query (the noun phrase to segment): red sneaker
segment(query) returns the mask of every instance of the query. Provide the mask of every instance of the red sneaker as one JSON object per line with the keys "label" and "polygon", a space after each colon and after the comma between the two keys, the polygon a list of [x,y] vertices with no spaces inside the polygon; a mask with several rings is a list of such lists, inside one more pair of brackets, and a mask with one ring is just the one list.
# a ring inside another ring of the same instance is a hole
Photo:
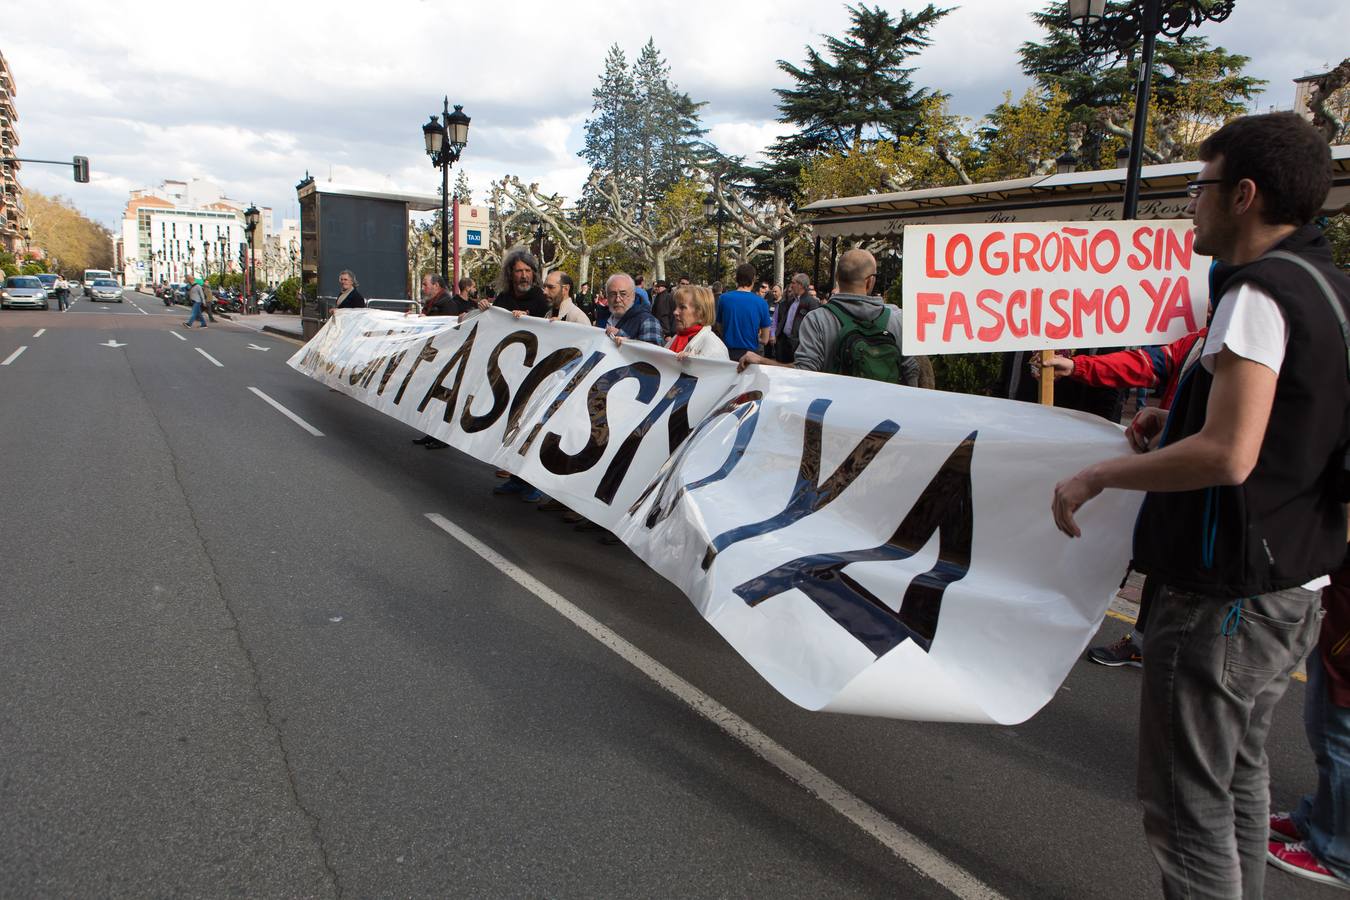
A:
{"label": "red sneaker", "polygon": [[1272,813],[1269,818],[1270,840],[1289,843],[1305,840],[1305,836],[1299,832],[1290,814],[1284,813]]}
{"label": "red sneaker", "polygon": [[1338,878],[1322,865],[1303,842],[1283,843],[1271,840],[1268,844],[1268,861],[1277,867],[1297,876],[1320,883],[1350,891],[1350,884]]}

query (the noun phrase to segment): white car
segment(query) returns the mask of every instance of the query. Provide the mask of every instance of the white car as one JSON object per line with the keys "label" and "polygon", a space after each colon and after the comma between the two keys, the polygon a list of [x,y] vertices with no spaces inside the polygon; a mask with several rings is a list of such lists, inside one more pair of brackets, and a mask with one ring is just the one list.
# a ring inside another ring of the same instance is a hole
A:
{"label": "white car", "polygon": [[48,309],[48,295],[41,282],[36,276],[10,276],[5,281],[3,289],[0,289],[0,308],[19,308]]}
{"label": "white car", "polygon": [[93,300],[100,302],[123,302],[123,291],[116,281],[109,279],[95,279],[90,288],[90,293]]}

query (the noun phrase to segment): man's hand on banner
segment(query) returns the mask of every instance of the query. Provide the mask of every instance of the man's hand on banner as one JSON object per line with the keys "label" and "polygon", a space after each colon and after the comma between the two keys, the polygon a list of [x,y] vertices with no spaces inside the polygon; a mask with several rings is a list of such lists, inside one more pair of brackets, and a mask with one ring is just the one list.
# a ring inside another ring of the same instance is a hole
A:
{"label": "man's hand on banner", "polygon": [[1090,467],[1067,479],[1058,483],[1055,488],[1052,503],[1052,512],[1055,523],[1059,530],[1073,538],[1081,537],[1081,531],[1074,519],[1074,513],[1085,503],[1101,493],[1102,488],[1096,484],[1092,476],[1094,468]]}
{"label": "man's hand on banner", "polygon": [[1157,407],[1144,407],[1138,411],[1127,430],[1127,437],[1132,448],[1137,452],[1146,452],[1153,448],[1153,444],[1161,433],[1168,415],[1167,411]]}

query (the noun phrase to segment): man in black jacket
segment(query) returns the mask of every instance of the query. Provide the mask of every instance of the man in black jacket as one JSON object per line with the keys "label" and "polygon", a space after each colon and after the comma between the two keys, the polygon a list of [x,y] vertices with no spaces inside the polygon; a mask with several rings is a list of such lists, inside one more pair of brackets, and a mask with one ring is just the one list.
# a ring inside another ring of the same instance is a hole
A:
{"label": "man in black jacket", "polygon": [[[1149,617],[1141,703],[1138,788],[1145,828],[1169,897],[1262,897],[1270,822],[1265,740],[1274,707],[1317,634],[1319,592],[1345,553],[1346,512],[1337,480],[1344,464],[1350,403],[1347,351],[1335,310],[1350,310],[1350,280],[1334,268],[1326,240],[1311,223],[1332,185],[1330,151],[1319,133],[1295,113],[1277,113],[1236,119],[1205,140],[1198,153],[1206,165],[1188,186],[1195,225],[1195,251],[1226,261],[1200,363],[1181,382],[1169,417],[1153,407],[1140,411],[1128,435],[1135,449],[1147,452],[1097,463],[1056,486],[1052,509],[1057,526],[1071,537],[1080,534],[1073,513],[1106,487],[1147,491],[1135,531],[1134,566],[1162,584]],[[1295,260],[1270,257],[1272,250],[1294,255]]]}
{"label": "man in black jacket", "polygon": [[[501,290],[491,304],[515,313],[545,318],[549,310],[548,301],[539,284],[541,280],[539,263],[530,251],[519,248],[508,253],[504,261],[500,282]],[[480,301],[479,308],[486,308],[485,304]]]}
{"label": "man in black jacket", "polygon": [[[421,314],[428,316],[450,316],[455,314],[452,296],[448,290],[445,278],[438,274],[424,274],[421,283],[421,291],[423,300]],[[447,449],[448,444],[431,435],[424,435],[420,438],[414,439],[412,443],[420,445],[429,450]]]}

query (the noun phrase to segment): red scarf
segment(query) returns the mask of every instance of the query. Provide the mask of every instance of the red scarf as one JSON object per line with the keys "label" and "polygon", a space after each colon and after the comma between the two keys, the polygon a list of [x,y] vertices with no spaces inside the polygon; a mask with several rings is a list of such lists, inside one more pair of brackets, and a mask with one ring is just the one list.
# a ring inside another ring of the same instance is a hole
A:
{"label": "red scarf", "polygon": [[700,325],[695,325],[677,332],[673,339],[669,349],[676,353],[682,352],[687,346],[692,338],[701,331],[704,326]]}

